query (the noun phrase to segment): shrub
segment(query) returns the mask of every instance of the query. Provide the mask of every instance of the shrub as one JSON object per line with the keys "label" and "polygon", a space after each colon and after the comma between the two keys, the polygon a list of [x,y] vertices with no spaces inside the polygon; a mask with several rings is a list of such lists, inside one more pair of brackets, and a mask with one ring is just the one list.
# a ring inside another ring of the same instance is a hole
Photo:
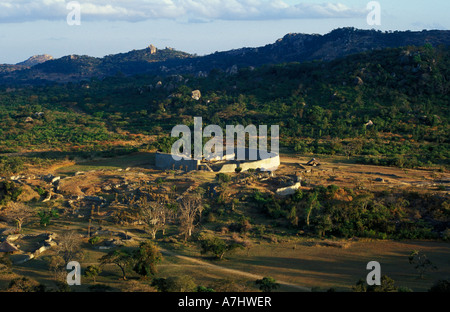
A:
{"label": "shrub", "polygon": [[216,180],[220,183],[227,183],[231,181],[231,177],[228,175],[224,173],[218,173],[216,176]]}
{"label": "shrub", "polygon": [[276,284],[276,280],[270,277],[264,277],[263,279],[254,281],[256,285],[258,285],[260,290],[264,292],[271,292],[274,290],[278,289],[280,286],[277,282]]}
{"label": "shrub", "polygon": [[93,236],[95,237],[91,237],[89,240],[89,242],[91,245],[95,245],[99,243],[102,239],[98,236]]}
{"label": "shrub", "polygon": [[450,281],[448,280],[438,280],[429,290],[429,292],[440,292],[449,293],[450,291]]}
{"label": "shrub", "polygon": [[164,278],[157,278],[153,280],[152,285],[157,288],[161,292],[193,292],[197,290],[197,286],[194,280],[191,276],[185,275],[180,276]]}
{"label": "shrub", "polygon": [[200,245],[202,250],[202,254],[210,252],[219,260],[222,260],[227,252],[230,252],[238,248],[243,248],[243,246],[234,242],[229,243],[217,237],[209,237],[211,238],[207,238],[200,240]]}

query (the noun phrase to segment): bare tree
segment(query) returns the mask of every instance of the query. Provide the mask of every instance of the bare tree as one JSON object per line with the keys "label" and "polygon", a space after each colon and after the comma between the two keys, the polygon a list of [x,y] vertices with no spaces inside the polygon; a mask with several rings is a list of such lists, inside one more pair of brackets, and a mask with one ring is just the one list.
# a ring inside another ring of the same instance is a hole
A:
{"label": "bare tree", "polygon": [[415,265],[415,269],[418,271],[420,279],[424,279],[425,273],[429,271],[436,271],[438,268],[430,261],[426,255],[420,251],[416,250],[413,250],[409,256],[408,259],[410,264]]}
{"label": "bare tree", "polygon": [[73,231],[68,231],[61,234],[58,240],[58,244],[56,250],[57,254],[63,258],[66,264],[70,262],[82,258],[83,254],[81,247],[81,239],[80,235]]}
{"label": "bare tree", "polygon": [[64,282],[67,275],[67,271],[65,266],[66,264],[63,258],[59,255],[56,255],[49,258],[48,258],[47,262],[49,270],[53,273],[54,279],[55,281]]}
{"label": "bare tree", "polygon": [[14,202],[9,204],[9,205],[2,214],[1,214],[3,218],[10,222],[13,221],[16,223],[17,229],[20,232],[22,228],[22,225],[30,219],[33,215],[33,210],[28,206],[22,203],[16,203]]}
{"label": "bare tree", "polygon": [[167,206],[165,202],[152,202],[142,205],[141,208],[140,215],[143,222],[145,222],[148,227],[153,239],[155,239],[158,231],[162,230],[164,235],[164,230],[166,225],[166,221],[168,216],[168,210]]}
{"label": "bare tree", "polygon": [[179,204],[180,202],[179,209],[179,217],[181,225],[181,232],[184,236],[185,242],[192,234],[193,230],[195,227],[194,223],[196,219],[200,214],[203,209],[201,198],[198,196],[187,196],[180,199]]}

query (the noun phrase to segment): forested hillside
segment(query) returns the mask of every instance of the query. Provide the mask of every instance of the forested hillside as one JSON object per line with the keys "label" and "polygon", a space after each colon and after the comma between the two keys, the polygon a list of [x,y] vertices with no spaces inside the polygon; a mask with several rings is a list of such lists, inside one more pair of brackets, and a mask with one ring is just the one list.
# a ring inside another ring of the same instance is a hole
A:
{"label": "forested hillside", "polygon": [[[435,164],[448,165],[449,151],[449,99],[450,57],[448,47],[427,45],[420,47],[410,47],[381,50],[352,55],[329,62],[288,63],[257,68],[251,67],[240,69],[234,75],[215,69],[203,77],[188,75],[157,76],[143,75],[128,77],[117,75],[113,77],[51,86],[11,88],[3,87],[0,92],[1,148],[5,151],[15,151],[29,147],[69,148],[76,145],[111,141],[125,136],[124,132],[158,135],[161,139],[154,147],[165,149],[171,141],[162,139],[168,136],[172,127],[178,124],[192,124],[193,116],[202,116],[204,124],[252,124],[280,125],[281,142],[286,151],[307,154],[337,154],[356,157],[367,163],[414,167]],[[198,100],[192,99],[192,90],[201,90],[202,97]]]}

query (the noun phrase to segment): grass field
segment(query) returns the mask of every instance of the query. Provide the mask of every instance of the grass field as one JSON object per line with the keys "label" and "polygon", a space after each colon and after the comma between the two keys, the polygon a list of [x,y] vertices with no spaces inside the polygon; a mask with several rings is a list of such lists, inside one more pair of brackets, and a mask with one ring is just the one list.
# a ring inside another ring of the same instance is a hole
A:
{"label": "grass field", "polygon": [[80,161],[75,164],[68,166],[61,167],[56,170],[56,173],[61,174],[72,174],[78,171],[103,170],[110,170],[125,169],[131,167],[137,167],[135,166],[145,167],[154,165],[154,153],[135,153],[127,155],[111,158],[105,158],[101,159],[84,161]]}
{"label": "grass field", "polygon": [[[427,291],[437,279],[450,279],[450,243],[434,241],[400,241],[359,239],[335,242],[334,246],[324,246],[324,240],[305,238],[292,235],[278,237],[278,242],[274,243],[262,238],[252,237],[252,247],[248,250],[239,250],[229,255],[222,261],[216,261],[205,255],[201,255],[198,245],[191,243],[174,245],[160,239],[155,242],[163,249],[164,260],[160,263],[158,277],[168,277],[180,275],[192,276],[198,285],[213,287],[219,281],[230,280],[248,290],[257,291],[254,285],[256,279],[267,276],[273,277],[282,284],[279,291],[304,291],[304,288],[324,291],[330,288],[334,288],[339,291],[351,291],[351,287],[360,279],[366,277],[369,272],[365,267],[369,261],[378,261],[381,265],[382,274],[387,275],[396,281],[396,285],[408,287],[415,291]],[[119,183],[123,180],[132,183],[140,180],[153,181],[159,177],[177,185],[179,191],[184,191],[191,185],[200,185],[214,181],[216,173],[196,172],[175,174],[168,171],[159,171],[154,168],[154,154],[141,152],[117,157],[92,160],[66,162],[52,168],[46,172],[71,177],[60,184],[62,190],[79,187],[87,194],[98,194],[105,183],[112,184]],[[432,191],[434,180],[448,179],[448,172],[438,173],[432,170],[403,170],[398,168],[358,165],[340,161],[336,163],[326,159],[319,168],[314,168],[314,173],[304,175],[313,183],[330,184],[354,187],[355,177],[368,181],[378,177],[385,179],[383,183],[365,185],[372,188],[405,187],[426,191],[422,185],[427,182]],[[13,267],[13,274],[0,274],[0,289],[4,289],[11,279],[20,275],[35,279],[39,282],[52,285],[53,277],[45,260],[53,251],[48,251],[35,259]],[[43,233],[45,231],[60,233],[66,230],[76,230],[86,235],[87,218],[81,219],[73,216],[68,219],[59,219],[46,229],[37,226],[25,228],[25,232]],[[128,282],[122,280],[119,268],[114,265],[107,265],[97,280],[98,284],[109,285],[113,291],[123,291],[128,289],[129,282],[137,280],[139,276],[131,271]],[[438,270],[426,274],[425,279],[419,279],[417,271],[408,262],[408,255],[414,250],[418,250],[426,254]],[[83,270],[89,265],[98,264],[98,259],[107,252],[90,245],[85,237],[83,244],[85,258],[80,262]],[[299,163],[305,163],[308,159],[291,156],[282,158],[282,164],[276,174],[291,174],[296,172]],[[88,291],[93,282],[83,276],[81,286],[74,287],[73,291]],[[229,192],[234,193],[251,188],[264,188],[264,184],[256,182],[250,185],[244,185]],[[133,232],[136,228],[109,224],[108,227]],[[264,215],[255,213],[254,220],[263,222]],[[149,239],[149,234],[137,234],[139,238]],[[253,217],[253,210],[243,207],[249,215]],[[78,171],[85,171],[84,175],[72,176]],[[177,234],[178,230],[174,227],[169,234]],[[445,196],[445,191],[439,191]],[[126,172],[127,167],[132,169]],[[25,242],[23,248],[27,249]]]}
{"label": "grass field", "polygon": [[[205,255],[201,256],[199,250],[195,245],[174,249],[169,253],[163,251],[164,258],[158,267],[159,271],[156,277],[167,277],[181,275],[192,276],[198,285],[211,286],[221,280],[232,280],[238,284],[246,285],[248,290],[256,291],[254,281],[259,277],[270,276],[278,281],[322,291],[333,288],[339,291],[351,291],[351,287],[361,278],[365,278],[369,272],[365,267],[369,261],[378,261],[381,265],[382,275],[387,275],[395,280],[397,286],[405,286],[420,292],[427,291],[438,279],[450,277],[450,243],[419,241],[404,242],[394,241],[377,241],[361,240],[343,244],[344,248],[320,246],[320,240],[300,240],[286,242],[257,244],[249,250],[241,250],[228,256],[224,261],[216,261]],[[48,269],[45,259],[48,254],[14,267],[14,273],[31,277],[42,283],[52,284],[52,274]],[[408,256],[412,250],[421,250],[438,267],[437,271],[427,273],[424,279],[419,279],[417,271],[408,262]],[[96,283],[108,285],[115,291],[126,290],[127,282],[122,280],[120,271],[115,265],[106,265]],[[96,264],[98,259],[107,252],[86,245],[87,252],[81,264],[83,270],[89,265]],[[82,277],[82,286],[73,286],[73,291],[88,291],[88,286],[93,285],[92,280]],[[0,287],[6,286],[11,277],[10,275],[0,275]],[[282,284],[278,291],[302,291],[298,288]],[[129,281],[140,278],[132,271],[128,276]],[[180,258],[174,255],[186,256]]]}

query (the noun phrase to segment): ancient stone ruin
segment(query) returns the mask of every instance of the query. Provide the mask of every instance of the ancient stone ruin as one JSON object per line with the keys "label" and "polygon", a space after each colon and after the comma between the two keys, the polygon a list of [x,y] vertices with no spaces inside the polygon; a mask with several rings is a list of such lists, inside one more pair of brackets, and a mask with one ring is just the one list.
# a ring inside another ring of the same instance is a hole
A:
{"label": "ancient stone ruin", "polygon": [[180,160],[175,160],[171,154],[157,152],[155,156],[155,164],[158,169],[167,170],[177,170],[190,171],[203,170],[224,173],[232,173],[238,170],[243,172],[251,169],[265,171],[274,171],[280,164],[280,159],[279,154],[269,152],[267,157],[262,156],[257,151],[257,159],[251,161],[249,156],[250,150],[246,148],[246,160],[235,160],[236,153],[231,154],[227,154],[220,158],[216,158],[211,160],[196,160],[192,158],[185,157]]}

